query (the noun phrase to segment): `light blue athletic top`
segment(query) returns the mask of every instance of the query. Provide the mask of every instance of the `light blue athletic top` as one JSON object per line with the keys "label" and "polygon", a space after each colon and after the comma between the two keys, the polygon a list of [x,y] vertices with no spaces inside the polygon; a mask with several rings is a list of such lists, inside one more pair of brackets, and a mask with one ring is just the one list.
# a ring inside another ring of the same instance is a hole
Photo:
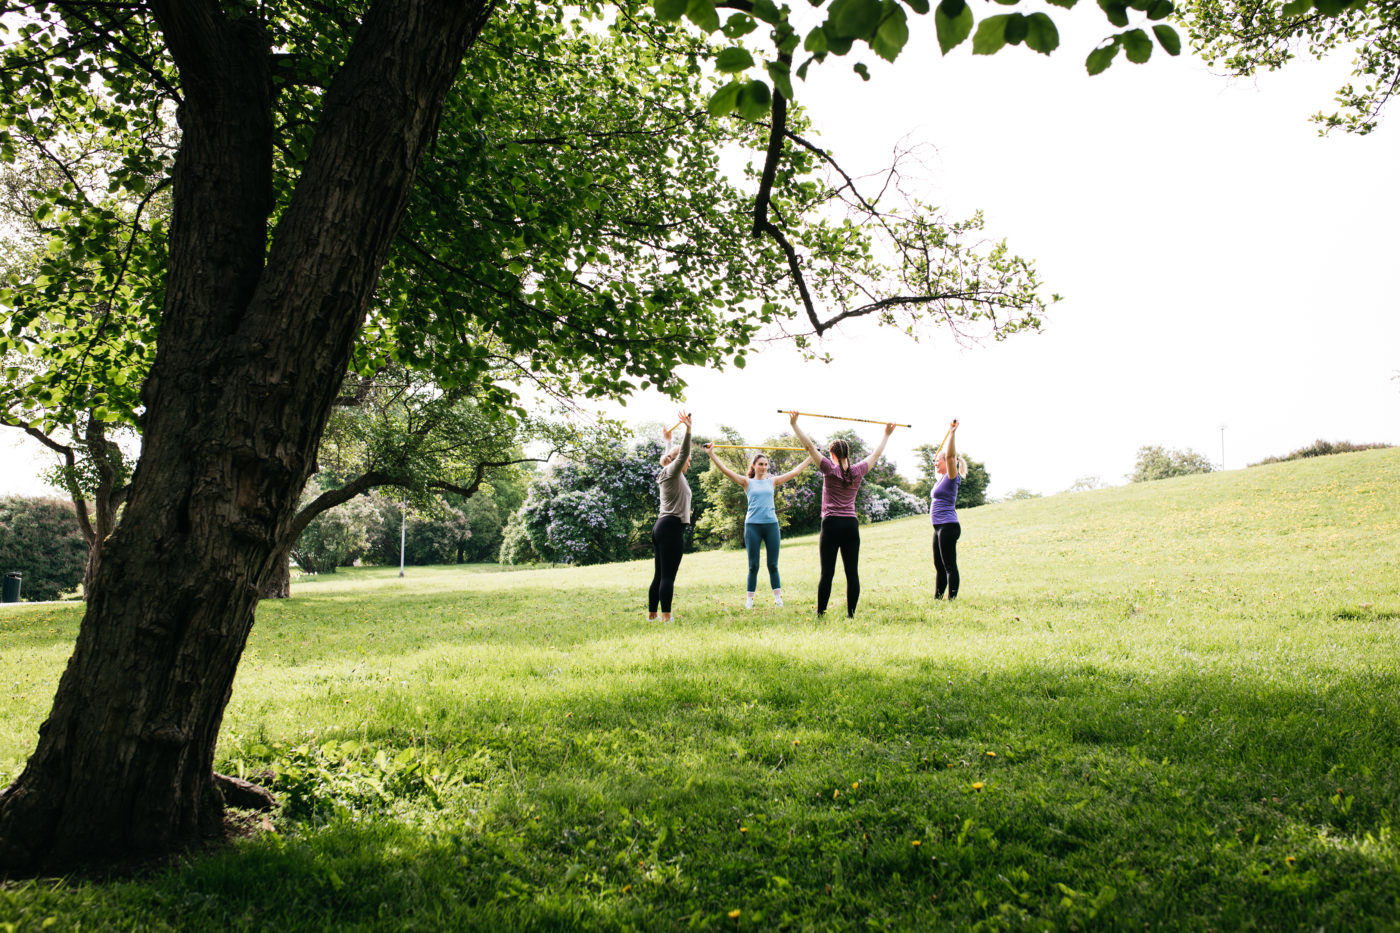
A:
{"label": "light blue athletic top", "polygon": [[747,486],[748,506],[745,520],[749,523],[778,523],[774,503],[774,482],[772,478],[761,479],[749,478]]}

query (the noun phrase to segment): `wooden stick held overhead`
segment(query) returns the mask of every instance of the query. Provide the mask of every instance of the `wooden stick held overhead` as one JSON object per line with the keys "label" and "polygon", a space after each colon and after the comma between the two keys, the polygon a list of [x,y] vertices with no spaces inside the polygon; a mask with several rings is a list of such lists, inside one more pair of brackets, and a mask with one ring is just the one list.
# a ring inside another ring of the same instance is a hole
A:
{"label": "wooden stick held overhead", "polygon": [[[799,411],[795,414],[811,417],[862,422],[878,424],[886,424],[890,422],[873,419],[856,418],[843,416],[837,416]],[[785,410],[779,409],[777,413],[786,414],[792,414],[794,410]],[[913,427],[909,424],[906,424],[894,423],[899,427]]]}
{"label": "wooden stick held overhead", "polygon": [[771,445],[741,445],[711,444],[710,446],[716,449],[757,449],[803,451],[807,448],[799,447],[795,447]]}

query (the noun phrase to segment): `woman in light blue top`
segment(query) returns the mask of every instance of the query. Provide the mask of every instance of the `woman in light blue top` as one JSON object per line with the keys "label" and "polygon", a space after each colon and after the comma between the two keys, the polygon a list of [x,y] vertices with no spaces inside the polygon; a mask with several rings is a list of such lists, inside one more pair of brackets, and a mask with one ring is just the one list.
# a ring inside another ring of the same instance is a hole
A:
{"label": "woman in light blue top", "polygon": [[705,448],[713,463],[729,478],[746,491],[748,503],[744,529],[744,537],[748,558],[748,572],[746,588],[746,608],[753,608],[758,573],[760,545],[765,549],[767,567],[775,605],[782,607],[781,583],[778,566],[780,543],[780,531],[774,503],[775,488],[799,475],[812,461],[810,456],[794,469],[785,474],[769,476],[769,459],[762,453],[756,454],[751,460],[746,476],[740,476],[717,458],[712,444],[706,444]]}

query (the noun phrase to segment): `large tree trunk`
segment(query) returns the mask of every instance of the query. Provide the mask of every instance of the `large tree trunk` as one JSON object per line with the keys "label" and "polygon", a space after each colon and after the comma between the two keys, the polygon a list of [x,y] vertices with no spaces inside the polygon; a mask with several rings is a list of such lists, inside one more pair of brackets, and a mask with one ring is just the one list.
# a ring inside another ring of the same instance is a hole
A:
{"label": "large tree trunk", "polygon": [[181,76],[183,133],[175,180],[170,263],[158,356],[144,391],[147,412],[142,453],[123,521],[105,548],[75,647],[35,752],[17,781],[0,796],[0,866],[11,871],[52,871],[85,861],[169,852],[222,829],[222,803],[212,778],[215,742],[258,599],[258,586],[281,556],[300,494],[382,263],[406,204],[417,163],[463,55],[490,13],[489,0],[377,0],[366,15],[345,64],[326,93],[315,142],[292,199],[267,248],[266,227],[272,206],[272,88],[268,39],[250,16],[228,18],[215,0],[150,0]]}

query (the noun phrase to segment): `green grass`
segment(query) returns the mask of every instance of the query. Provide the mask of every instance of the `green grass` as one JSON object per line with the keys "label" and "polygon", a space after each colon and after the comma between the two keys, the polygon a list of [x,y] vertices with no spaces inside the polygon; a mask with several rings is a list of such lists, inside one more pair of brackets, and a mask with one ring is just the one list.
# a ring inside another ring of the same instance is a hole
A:
{"label": "green grass", "polygon": [[[782,561],[788,608],[742,611],[743,556],[735,551],[688,555],[681,568],[674,625],[643,621],[649,563],[500,573],[460,568],[360,569],[297,585],[293,600],[263,604],[226,718],[219,767],[251,775],[270,770],[287,806],[268,831],[140,878],[0,887],[0,927],[75,929],[860,929],[1400,929],[1400,507],[1400,450],[1380,450],[966,510],[959,603],[933,603],[928,525],[916,519],[862,528],[863,599],[856,619],[814,619],[815,539],[785,541]],[[77,608],[44,606],[0,612],[0,776],[14,776],[31,746],[76,632]]]}

